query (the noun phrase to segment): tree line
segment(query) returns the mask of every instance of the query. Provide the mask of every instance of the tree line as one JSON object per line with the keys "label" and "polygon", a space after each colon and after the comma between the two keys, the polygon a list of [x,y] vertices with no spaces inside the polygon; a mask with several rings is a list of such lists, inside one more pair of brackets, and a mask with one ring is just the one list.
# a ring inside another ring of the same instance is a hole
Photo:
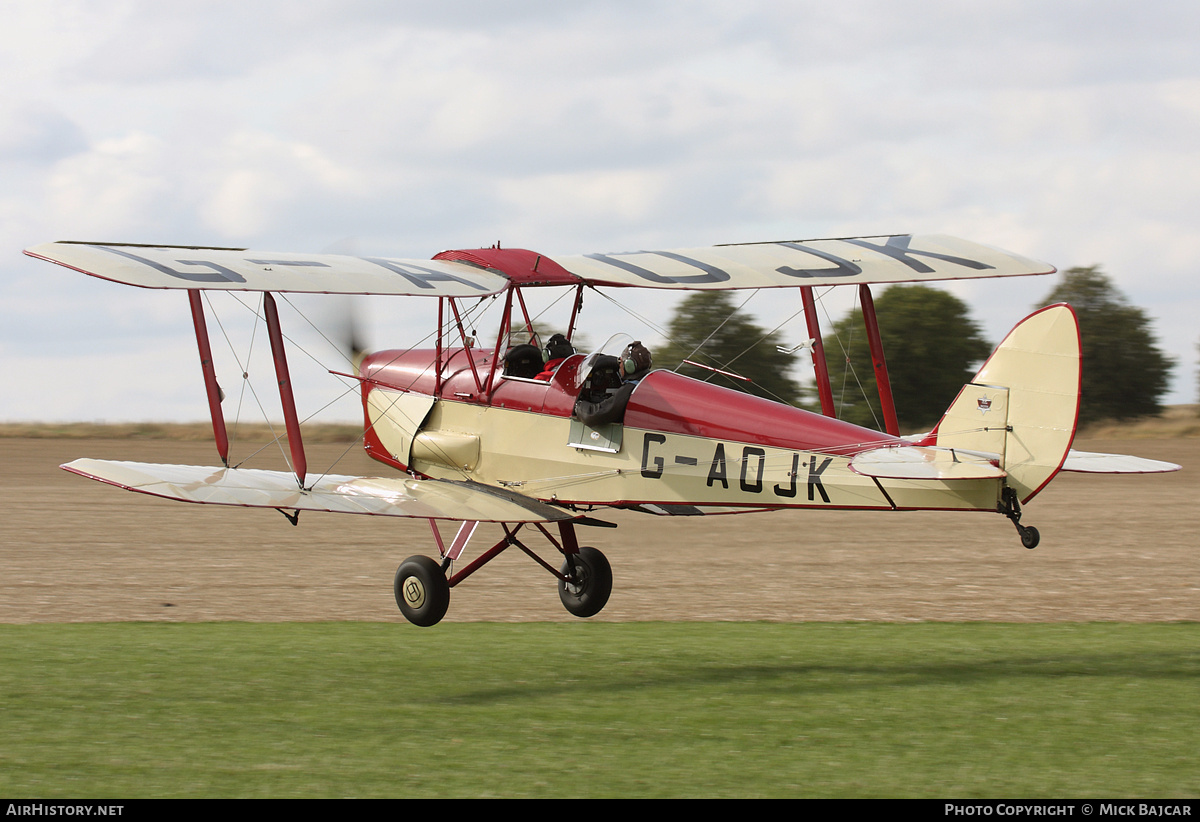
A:
{"label": "tree line", "polygon": [[[898,419],[903,431],[926,430],[934,424],[993,349],[963,301],[941,289],[920,284],[889,286],[874,302]],[[1067,269],[1054,289],[1032,308],[1063,302],[1071,304],[1079,320],[1083,355],[1080,424],[1105,419],[1127,419],[1160,414],[1174,363],[1159,347],[1146,312],[1130,304],[1097,265]],[[787,353],[777,332],[766,332],[735,306],[729,291],[697,291],[679,303],[668,326],[669,343],[655,352],[655,365],[805,408],[816,409],[815,391],[791,375],[798,353]],[[876,381],[860,309],[854,310],[823,331],[824,346],[839,418],[876,429],[882,428]]]}

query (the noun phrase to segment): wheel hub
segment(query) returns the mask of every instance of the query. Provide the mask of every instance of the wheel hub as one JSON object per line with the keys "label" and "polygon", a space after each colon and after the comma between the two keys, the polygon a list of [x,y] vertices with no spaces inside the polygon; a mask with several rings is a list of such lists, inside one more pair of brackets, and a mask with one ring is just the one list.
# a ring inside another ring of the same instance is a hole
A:
{"label": "wheel hub", "polygon": [[426,598],[426,592],[421,580],[414,576],[410,576],[403,580],[402,587],[402,591],[405,602],[411,607],[415,609],[419,609],[424,605]]}
{"label": "wheel hub", "polygon": [[588,573],[586,567],[581,564],[579,564],[574,567],[570,580],[565,581],[564,586],[566,590],[574,596],[578,596],[586,589],[588,580]]}

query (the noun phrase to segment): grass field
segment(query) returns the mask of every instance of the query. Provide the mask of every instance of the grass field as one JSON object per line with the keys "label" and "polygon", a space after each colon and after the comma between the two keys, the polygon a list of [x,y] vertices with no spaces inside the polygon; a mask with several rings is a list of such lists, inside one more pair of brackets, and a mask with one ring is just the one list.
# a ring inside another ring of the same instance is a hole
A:
{"label": "grass field", "polygon": [[0,685],[5,707],[0,732],[0,795],[74,798],[203,797],[1194,797],[1200,794],[1200,624],[852,624],[688,623],[445,624],[430,632],[398,624],[104,623],[60,625],[0,625]]}
{"label": "grass field", "polygon": [[[1195,465],[1200,461],[1194,406],[1131,427],[1100,431],[1087,447],[1181,462],[1184,472],[1129,478],[1067,477],[1055,483],[1027,515],[1044,533],[1037,552],[1021,549],[1007,523],[925,514],[708,518],[703,524],[630,516],[602,542],[620,582],[606,611],[588,623],[566,617],[552,589],[524,557],[502,558],[457,590],[447,622],[426,631],[402,623],[391,599],[391,575],[400,557],[428,548],[428,527],[314,516],[295,529],[275,515],[163,503],[83,481],[56,468],[76,456],[211,463],[208,426],[50,427],[0,426],[0,488],[7,503],[0,536],[0,795],[43,798],[234,797],[688,797],[1175,798],[1200,796],[1200,628]],[[314,437],[312,453],[343,453],[342,432]],[[355,472],[376,470],[358,448]]]}

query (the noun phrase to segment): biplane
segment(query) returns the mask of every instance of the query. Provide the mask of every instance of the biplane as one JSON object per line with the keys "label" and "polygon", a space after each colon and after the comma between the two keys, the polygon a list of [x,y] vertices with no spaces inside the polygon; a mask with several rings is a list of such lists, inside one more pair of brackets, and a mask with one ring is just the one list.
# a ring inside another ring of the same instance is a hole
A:
{"label": "biplane", "polygon": [[[1061,471],[1139,473],[1177,470],[1173,463],[1072,451],[1080,395],[1081,351],[1077,317],[1065,303],[1039,309],[1016,325],[927,434],[900,436],[870,288],[890,283],[1049,274],[1053,266],[951,237],[898,235],[550,257],[525,249],[498,247],[445,251],[428,260],[248,251],[244,249],[59,242],[28,248],[26,254],[121,284],[187,291],[216,446],[222,466],[198,466],[78,459],[62,468],[128,490],[187,502],[280,509],[294,522],[306,510],[428,519],[438,555],[405,558],[394,575],[395,602],[414,625],[435,625],[446,614],[452,589],[511,546],[523,551],[555,577],[564,608],[581,618],[596,615],[607,603],[614,580],[604,553],[580,541],[579,529],[615,527],[597,516],[607,508],[683,517],[795,509],[931,510],[995,512],[1011,521],[1026,548],[1038,544],[1038,531],[1021,521],[1023,507]],[[632,338],[617,333],[595,351],[575,351],[571,344],[584,297],[595,290],[626,289],[788,289],[800,294],[821,408],[812,412],[646,365]],[[310,475],[275,297],[287,292],[426,297],[436,304],[436,330],[431,347],[359,354],[346,374],[362,397],[365,452],[391,470],[386,476]],[[201,291],[259,291],[284,417],[291,472],[232,466]],[[837,420],[814,298],[816,288],[856,288],[878,383],[883,432]],[[572,307],[564,331],[552,341],[539,337],[525,299],[535,289],[566,289]],[[503,305],[496,339],[480,342],[464,318],[482,300]],[[499,539],[467,562],[463,556],[483,523],[502,529]],[[528,547],[528,535],[543,537],[562,558],[552,563]],[[438,522],[460,523],[454,539],[443,539]],[[580,411],[620,399],[601,416]]]}

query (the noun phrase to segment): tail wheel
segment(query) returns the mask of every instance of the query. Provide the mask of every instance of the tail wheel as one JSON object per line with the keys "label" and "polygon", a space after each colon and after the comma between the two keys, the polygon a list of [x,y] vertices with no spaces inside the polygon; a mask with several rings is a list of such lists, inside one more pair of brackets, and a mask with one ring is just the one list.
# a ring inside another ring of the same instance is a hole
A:
{"label": "tail wheel", "polygon": [[418,555],[406,559],[399,567],[395,575],[394,590],[397,605],[407,620],[418,626],[427,627],[437,624],[447,612],[450,594],[449,583],[439,564],[428,556]]}
{"label": "tail wheel", "polygon": [[565,579],[559,582],[560,599],[567,611],[578,617],[590,617],[602,611],[610,596],[613,582],[611,567],[606,557],[599,550],[581,545],[577,554],[568,555],[561,569]]}
{"label": "tail wheel", "polygon": [[1005,486],[1002,491],[1001,501],[996,510],[1010,519],[1015,526],[1024,547],[1028,549],[1034,549],[1040,542],[1040,534],[1034,526],[1023,526],[1020,522],[1022,514],[1016,491],[1012,487]]}

